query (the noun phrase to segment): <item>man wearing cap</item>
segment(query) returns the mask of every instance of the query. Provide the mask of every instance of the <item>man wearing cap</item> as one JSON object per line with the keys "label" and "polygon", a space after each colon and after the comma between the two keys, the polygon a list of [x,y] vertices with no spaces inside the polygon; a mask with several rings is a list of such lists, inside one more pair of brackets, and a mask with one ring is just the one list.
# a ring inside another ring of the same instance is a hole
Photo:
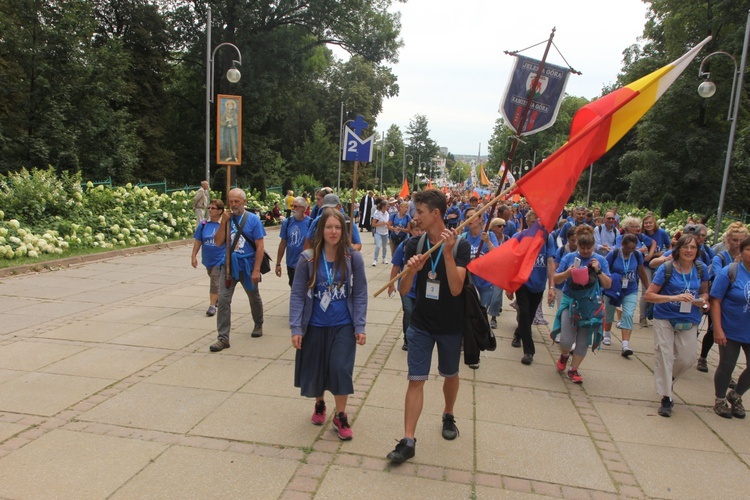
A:
{"label": "man wearing cap", "polygon": [[[317,217],[311,221],[306,237],[304,245],[304,249],[309,248],[315,234],[320,217],[324,209],[329,208],[342,211],[342,205],[339,196],[333,193],[331,193],[324,196]],[[362,247],[360,235],[358,230],[356,224],[352,225],[349,217],[344,214],[344,216],[347,222],[347,232],[350,226],[352,227],[352,248],[359,251]]]}
{"label": "man wearing cap", "polygon": [[[258,287],[261,278],[260,267],[264,250],[265,231],[262,223],[257,215],[244,209],[247,201],[245,192],[239,188],[233,188],[228,195],[229,211],[222,214],[220,225],[214,238],[217,246],[224,245],[226,238],[226,226],[230,223],[230,238],[227,243],[231,246],[231,280],[220,279],[220,283],[217,319],[218,341],[210,346],[210,352],[217,352],[230,347],[229,338],[231,327],[231,302],[236,285],[240,283],[248,296],[252,315],[255,324],[251,336],[256,338],[263,336],[263,306]],[[221,265],[221,271],[225,273],[225,266]]]}

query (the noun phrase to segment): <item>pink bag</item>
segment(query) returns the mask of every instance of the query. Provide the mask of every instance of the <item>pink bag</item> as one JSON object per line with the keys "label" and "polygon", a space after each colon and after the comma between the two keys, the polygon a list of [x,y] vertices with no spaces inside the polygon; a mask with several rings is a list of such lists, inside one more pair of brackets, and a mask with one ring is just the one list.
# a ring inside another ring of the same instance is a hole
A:
{"label": "pink bag", "polygon": [[588,267],[579,267],[571,269],[573,283],[583,286],[587,285],[589,281],[589,271]]}

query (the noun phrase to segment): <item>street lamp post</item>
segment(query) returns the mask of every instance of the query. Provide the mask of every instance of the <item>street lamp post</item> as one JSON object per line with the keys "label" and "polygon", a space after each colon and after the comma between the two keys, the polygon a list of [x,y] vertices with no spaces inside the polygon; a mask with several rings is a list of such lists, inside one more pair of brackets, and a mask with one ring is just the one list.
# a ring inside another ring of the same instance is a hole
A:
{"label": "street lamp post", "polygon": [[404,179],[405,181],[406,179],[405,170],[406,162],[406,158],[409,157],[410,158],[409,165],[411,166],[413,163],[413,157],[412,155],[408,155],[405,153],[406,149],[404,146],[403,155],[402,176],[402,183]]}
{"label": "street lamp post", "polygon": [[215,55],[219,48],[226,46],[232,47],[237,53],[238,59],[232,61],[232,66],[226,73],[227,80],[232,83],[236,83],[241,79],[241,74],[236,65],[241,65],[241,52],[235,45],[227,42],[218,45],[211,52],[211,28],[212,24],[211,7],[207,8],[207,41],[206,87],[205,142],[205,171],[206,181],[210,182],[210,127],[211,105],[214,101],[214,69]]}
{"label": "street lamp post", "polygon": [[381,196],[383,193],[383,179],[385,159],[385,147],[388,145],[392,146],[389,152],[389,157],[394,157],[394,144],[385,141],[385,134],[386,133],[382,132],[381,139],[381,160],[380,183],[380,190]]}
{"label": "street lamp post", "polygon": [[724,168],[714,236],[714,243],[716,243],[720,231],[727,183],[734,143],[740,100],[742,93],[743,80],[750,37],[750,12],[748,12],[743,49],[738,72],[736,59],[731,55],[722,51],[715,52],[708,55],[702,60],[699,72],[699,77],[706,76],[706,81],[700,84],[698,92],[701,97],[708,98],[714,95],[717,87],[710,80],[710,73],[703,71],[703,65],[712,56],[720,54],[730,57],[734,64],[733,82],[728,114],[728,119],[731,123]]}

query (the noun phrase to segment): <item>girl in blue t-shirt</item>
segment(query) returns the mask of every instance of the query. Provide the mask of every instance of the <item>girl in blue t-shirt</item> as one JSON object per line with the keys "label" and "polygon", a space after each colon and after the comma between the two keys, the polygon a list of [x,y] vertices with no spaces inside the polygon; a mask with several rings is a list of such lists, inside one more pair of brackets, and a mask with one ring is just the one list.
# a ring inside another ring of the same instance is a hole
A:
{"label": "girl in blue t-shirt", "polygon": [[[740,244],[740,258],[738,263],[725,267],[717,272],[710,292],[711,314],[713,320],[714,338],[719,347],[719,363],[714,377],[715,397],[714,411],[719,415],[726,418],[745,418],[745,412],[741,398],[750,386],[750,372],[747,367],[750,359],[750,239],[746,237]],[[740,350],[744,351],[746,359],[746,367],[738,379],[736,388],[727,394],[732,374],[736,365]]]}
{"label": "girl in blue t-shirt", "polygon": [[351,249],[344,216],[337,210],[324,210],[310,249],[303,253],[297,266],[290,299],[290,321],[292,345],[296,350],[294,387],[300,387],[302,396],[316,398],[315,409],[311,419],[314,425],[323,425],[326,419],[325,390],[332,392],[336,405],[336,413],[332,421],[341,441],[353,438],[346,411],[348,395],[353,393],[353,371],[357,344],[364,345],[366,340],[365,331],[367,300],[367,285],[362,256],[358,251]]}
{"label": "girl in blue t-shirt", "polygon": [[[654,375],[657,393],[662,396],[659,415],[666,417],[671,416],[673,406],[672,391],[674,381],[689,368],[693,366],[697,344],[697,327],[701,320],[702,309],[708,309],[708,270],[699,271],[697,262],[698,256],[698,241],[694,234],[685,234],[678,240],[672,251],[673,262],[663,264],[658,268],[648,289],[645,297],[648,302],[654,303],[654,322],[653,326],[655,338]],[[672,268],[671,277],[667,278],[667,268],[670,264]]]}
{"label": "girl in blue t-shirt", "polygon": [[194,234],[195,240],[191,257],[192,267],[197,268],[197,252],[201,249],[201,260],[206,269],[210,279],[209,298],[209,306],[206,312],[206,316],[215,316],[221,276],[220,267],[225,262],[225,245],[215,245],[214,237],[220,225],[220,221],[224,208],[223,200],[211,200],[208,209],[208,218],[199,223]]}
{"label": "girl in blue t-shirt", "polygon": [[[561,373],[565,370],[572,350],[572,362],[567,374],[570,380],[578,384],[583,383],[578,368],[586,355],[588,346],[592,343],[592,334],[595,328],[601,328],[601,322],[597,326],[591,321],[595,316],[596,310],[592,315],[578,306],[578,301],[574,300],[574,290],[573,273],[575,268],[582,268],[588,271],[586,276],[596,275],[596,280],[583,288],[590,291],[592,296],[600,289],[607,289],[612,285],[608,263],[604,257],[594,253],[595,242],[592,226],[580,225],[576,229],[578,249],[574,252],[569,253],[562,258],[553,277],[554,283],[563,284],[563,298],[555,318],[552,335],[560,334],[560,348],[561,354],[556,366]],[[596,293],[600,306],[602,299]],[[583,324],[592,326],[579,326]],[[573,351],[573,343],[576,347]]]}
{"label": "girl in blue t-shirt", "polygon": [[621,329],[622,339],[622,357],[628,357],[633,354],[630,344],[630,340],[633,327],[633,318],[638,297],[638,280],[648,287],[648,277],[644,268],[643,255],[635,250],[637,243],[637,238],[632,234],[625,234],[622,239],[622,247],[616,247],[606,256],[613,278],[614,286],[605,293],[604,299],[606,307],[606,312],[604,322],[603,345],[611,345],[611,327],[614,317],[616,306],[613,302],[620,302],[622,309],[622,317],[617,326]]}

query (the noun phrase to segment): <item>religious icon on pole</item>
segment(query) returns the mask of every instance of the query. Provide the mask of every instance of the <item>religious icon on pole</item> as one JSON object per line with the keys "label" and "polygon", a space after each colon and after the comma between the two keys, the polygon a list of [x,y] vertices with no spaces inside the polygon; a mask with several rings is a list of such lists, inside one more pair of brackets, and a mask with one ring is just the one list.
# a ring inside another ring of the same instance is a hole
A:
{"label": "religious icon on pole", "polygon": [[217,104],[216,163],[227,165],[241,165],[242,140],[242,96],[226,95],[219,94],[217,97]]}

